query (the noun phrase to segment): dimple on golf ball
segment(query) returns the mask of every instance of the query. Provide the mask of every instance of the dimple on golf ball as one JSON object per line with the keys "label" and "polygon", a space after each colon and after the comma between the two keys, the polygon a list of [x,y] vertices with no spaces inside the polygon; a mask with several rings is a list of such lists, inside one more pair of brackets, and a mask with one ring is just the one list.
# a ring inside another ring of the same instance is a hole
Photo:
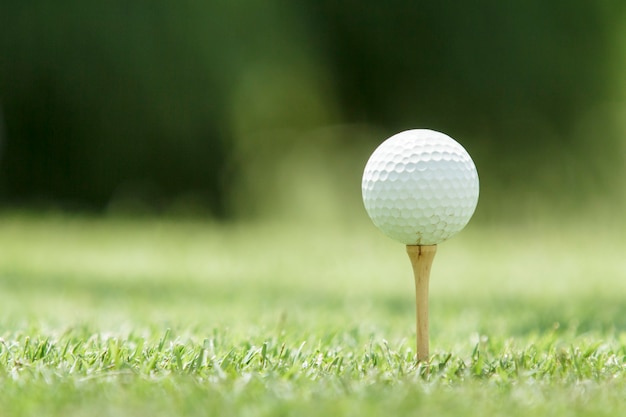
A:
{"label": "dimple on golf ball", "polygon": [[443,242],[464,228],[474,213],[478,201],[479,189],[479,181],[476,168],[469,154],[457,141],[442,133],[427,129],[414,129],[399,133],[386,140],[373,152],[366,165],[362,180],[362,195],[366,211],[373,222],[384,234],[406,245],[433,245]]}

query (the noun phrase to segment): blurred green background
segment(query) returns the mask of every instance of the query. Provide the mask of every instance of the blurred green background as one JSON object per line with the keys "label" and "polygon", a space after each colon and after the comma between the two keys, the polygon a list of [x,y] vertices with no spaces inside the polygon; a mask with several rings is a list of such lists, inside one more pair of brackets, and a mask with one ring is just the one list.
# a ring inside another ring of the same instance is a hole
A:
{"label": "blurred green background", "polygon": [[383,139],[407,128],[426,127],[446,132],[464,145],[476,161],[481,179],[481,201],[476,216],[484,222],[535,218],[539,212],[578,215],[588,209],[622,218],[626,200],[626,4],[621,0],[582,1],[480,0],[473,2],[389,0],[385,2],[373,1],[180,0],[86,2],[75,0],[0,1],[0,133],[1,137],[0,196],[4,207],[28,207],[108,213],[165,213],[235,219],[264,216],[310,220],[349,219],[360,206],[360,176],[368,156]]}

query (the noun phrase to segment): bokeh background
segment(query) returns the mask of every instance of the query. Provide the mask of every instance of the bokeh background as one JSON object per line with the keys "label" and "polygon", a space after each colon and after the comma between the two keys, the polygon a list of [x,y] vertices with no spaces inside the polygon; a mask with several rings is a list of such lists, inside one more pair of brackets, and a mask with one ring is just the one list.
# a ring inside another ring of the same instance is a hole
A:
{"label": "bokeh background", "polygon": [[360,176],[368,156],[382,140],[403,129],[426,127],[442,131],[462,142],[476,161],[481,179],[481,199],[476,216],[478,222],[521,221],[549,215],[577,217],[591,212],[621,220],[626,204],[626,4],[620,0],[585,1],[481,0],[471,2],[391,0],[384,2],[367,0],[338,2],[326,0],[151,1],[7,0],[0,2],[0,195],[2,207],[49,209],[111,214],[195,215],[220,220],[267,217],[325,221],[364,216],[360,199]]}

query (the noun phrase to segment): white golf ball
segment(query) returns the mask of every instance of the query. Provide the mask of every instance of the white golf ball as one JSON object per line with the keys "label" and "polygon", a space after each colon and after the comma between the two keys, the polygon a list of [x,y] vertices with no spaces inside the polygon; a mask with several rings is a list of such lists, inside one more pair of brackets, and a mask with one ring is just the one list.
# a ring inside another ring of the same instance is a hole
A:
{"label": "white golf ball", "polygon": [[384,141],[373,153],[366,164],[362,181],[362,195],[366,211],[373,222],[384,234],[406,245],[434,245],[446,240],[464,228],[475,211],[479,193],[479,181],[476,168],[469,154],[457,141],[442,133],[426,129],[414,129],[399,133]]}

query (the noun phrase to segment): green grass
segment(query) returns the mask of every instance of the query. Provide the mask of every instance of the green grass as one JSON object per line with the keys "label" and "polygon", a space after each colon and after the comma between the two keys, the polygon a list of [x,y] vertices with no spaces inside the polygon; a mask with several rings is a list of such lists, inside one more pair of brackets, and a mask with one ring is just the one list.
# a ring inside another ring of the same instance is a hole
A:
{"label": "green grass", "polygon": [[439,248],[431,276],[431,362],[418,364],[413,360],[415,343],[413,286],[410,264],[402,246],[387,239],[367,223],[357,220],[334,224],[217,224],[195,221],[99,219],[4,214],[0,224],[0,416],[133,416],[137,415],[336,416],[423,415],[452,416],[613,416],[621,413],[626,385],[626,277],[625,239],[616,230],[533,225],[492,229],[474,225]]}

